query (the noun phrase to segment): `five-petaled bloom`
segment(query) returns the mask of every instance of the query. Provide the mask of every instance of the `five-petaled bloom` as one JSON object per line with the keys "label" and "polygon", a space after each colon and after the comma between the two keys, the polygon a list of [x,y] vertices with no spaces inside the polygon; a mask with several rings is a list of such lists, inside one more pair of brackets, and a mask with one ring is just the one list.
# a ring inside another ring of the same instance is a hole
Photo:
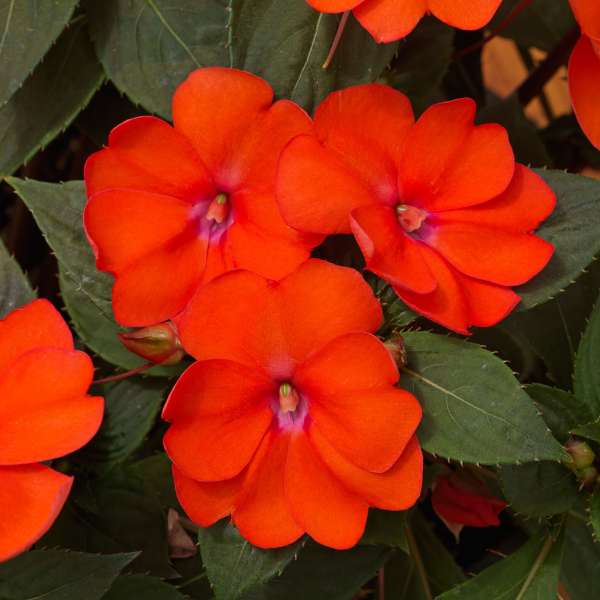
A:
{"label": "five-petaled bloom", "polygon": [[181,317],[179,333],[183,346],[197,361],[178,380],[164,408],[163,417],[172,424],[163,441],[173,464],[178,499],[192,520],[205,527],[229,515],[247,541],[259,547],[278,547],[290,544],[307,531],[317,542],[336,548],[348,548],[357,543],[364,530],[369,505],[388,510],[407,509],[419,498],[422,479],[422,454],[414,433],[421,416],[421,407],[412,395],[395,387],[399,374],[395,363],[384,345],[372,335],[381,324],[381,307],[358,272],[313,259],[302,264],[291,274],[277,282],[241,269],[225,273],[201,288]]}
{"label": "five-petaled bloom", "polygon": [[409,100],[399,92],[376,83],[335,92],[319,106],[314,117],[318,138],[307,135],[296,136],[283,150],[278,165],[275,193],[284,221],[300,231],[324,234],[353,233],[366,259],[367,268],[390,283],[398,295],[409,307],[457,332],[466,333],[469,325],[491,326],[506,316],[520,299],[509,287],[526,282],[546,265],[554,247],[530,233],[554,209],[555,195],[539,176],[516,162],[505,130],[497,124],[474,126],[475,103],[468,98],[431,106],[415,124]]}
{"label": "five-petaled bloom", "polygon": [[93,374],[93,364],[85,353],[73,350],[73,340],[68,327],[56,309],[47,300],[35,300],[23,308],[15,310],[0,322],[0,512],[0,561],[7,560],[25,550],[47,531],[60,511],[70,490],[73,479],[39,463],[71,453],[87,443],[100,427],[104,406],[103,398],[86,396]]}
{"label": "five-petaled bloom", "polygon": [[441,475],[436,478],[432,494],[432,505],[436,513],[456,537],[464,526],[484,527],[501,525],[498,516],[501,511],[508,506],[507,502],[497,499],[490,493],[482,479],[468,469],[461,469],[449,474]]}
{"label": "five-petaled bloom", "polygon": [[425,14],[432,14],[445,23],[464,30],[474,30],[485,26],[492,18],[502,0],[311,0],[307,0],[312,7],[319,11],[327,13],[339,13],[352,9],[356,18],[371,34],[377,42],[390,42],[404,37],[410,33]]}
{"label": "five-petaled bloom", "polygon": [[231,69],[207,68],[194,71],[175,93],[173,101],[174,128],[155,117],[140,117],[124,122],[111,132],[109,146],[88,159],[85,171],[86,188],[89,200],[84,213],[85,228],[96,255],[98,269],[114,273],[113,306],[116,319],[126,326],[146,326],[167,320],[183,310],[199,286],[222,272],[235,268],[245,268],[269,278],[280,279],[309,257],[311,248],[322,242],[322,236],[302,234],[289,228],[280,217],[273,193],[276,164],[281,149],[294,136],[313,132],[312,122],[303,110],[289,101],[272,102],[274,94],[268,84],[251,74]]}

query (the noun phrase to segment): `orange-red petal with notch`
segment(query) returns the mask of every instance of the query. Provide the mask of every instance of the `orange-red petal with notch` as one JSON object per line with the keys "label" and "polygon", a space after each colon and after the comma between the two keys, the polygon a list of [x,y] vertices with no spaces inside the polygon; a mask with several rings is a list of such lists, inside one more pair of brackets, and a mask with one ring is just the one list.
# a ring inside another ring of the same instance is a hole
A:
{"label": "orange-red petal with notch", "polygon": [[365,0],[353,10],[354,14],[358,20],[371,34],[377,42],[391,42],[404,37],[410,33],[428,10],[427,0],[405,0],[400,2],[396,0]]}
{"label": "orange-red petal with notch", "polygon": [[327,13],[339,13],[353,8],[362,2],[362,0],[307,0],[308,4],[320,12]]}
{"label": "orange-red petal with notch", "polygon": [[184,201],[197,201],[198,197],[213,198],[217,193],[209,173],[186,139],[168,124],[157,118],[148,116],[135,118],[124,122],[112,130],[109,137],[109,146],[103,150],[92,155],[88,160],[85,167],[86,190],[88,197],[109,189],[127,189],[171,196]]}
{"label": "orange-red petal with notch", "polygon": [[568,79],[569,89],[574,111],[584,133],[595,147],[600,149],[600,104],[598,100],[600,96],[600,57],[596,53],[590,39],[582,35],[571,55],[568,71]]}
{"label": "orange-red petal with notch", "polygon": [[177,89],[173,98],[173,118],[175,129],[187,139],[210,173],[219,189],[227,193],[233,191],[232,187],[239,181],[244,165],[237,157],[238,152],[249,129],[255,127],[265,116],[272,102],[273,96],[272,90],[266,82],[250,73],[228,68],[211,67],[195,70]]}
{"label": "orange-red petal with notch", "polygon": [[41,464],[25,464],[27,465],[4,466],[0,465],[0,513],[4,516],[0,521],[0,562],[10,559],[26,550],[48,530],[58,515],[65,502],[74,480]]}
{"label": "orange-red petal with notch", "polygon": [[284,474],[291,434],[291,428],[286,431],[280,429],[275,421],[266,433],[245,474],[243,487],[239,497],[239,502],[232,512],[232,520],[238,528],[242,536],[253,545],[264,548],[280,547],[293,543],[305,532],[291,514],[284,485]]}
{"label": "orange-red petal with notch", "polygon": [[413,434],[421,418],[421,407],[415,398],[409,393],[394,387],[399,378],[396,364],[383,344],[371,334],[362,332],[352,332],[337,338],[313,353],[296,371],[291,383],[307,401],[309,413],[316,425],[338,452],[358,468],[379,473],[387,470],[395,463]]}
{"label": "orange-red petal with notch", "polygon": [[[352,209],[362,206],[377,203],[379,198],[379,183],[372,181],[375,187],[370,186],[352,167],[348,159],[333,148],[325,148],[314,138],[305,135],[294,138],[284,149],[279,159],[275,184],[275,194],[281,215],[288,225],[300,231],[322,234],[351,233],[349,214]],[[372,165],[374,173],[379,170],[376,164]]]}
{"label": "orange-red petal with notch", "polygon": [[231,513],[236,502],[237,496],[243,483],[245,471],[230,479],[216,482],[201,482],[188,477],[173,463],[173,472],[175,488],[178,499],[186,513],[193,522],[203,527],[208,527]]}
{"label": "orange-red petal with notch", "polygon": [[165,449],[175,464],[189,477],[204,481],[215,481],[229,479],[239,474],[250,461],[273,418],[272,403],[278,400],[278,386],[261,372],[244,365],[228,360],[208,360],[197,362],[187,369],[177,382],[163,410],[162,417],[172,424],[164,438]]}
{"label": "orange-red petal with notch", "polygon": [[600,3],[596,0],[569,0],[571,7],[584,35],[592,39],[600,40]]}
{"label": "orange-red petal with notch", "polygon": [[430,212],[470,206],[490,200],[504,191],[509,185],[514,173],[514,155],[505,129],[498,125],[488,124],[474,127],[475,102],[466,98],[434,105],[423,114],[413,129],[405,146],[399,174],[400,203],[414,205]]}
{"label": "orange-red petal with notch", "polygon": [[243,190],[235,194],[231,200],[235,213],[235,221],[228,230],[227,235],[232,257],[235,267],[247,269],[269,279],[280,280],[309,258],[311,249],[324,241],[324,236],[298,232],[285,224],[279,212],[274,196],[273,186],[261,186]]}
{"label": "orange-red petal with notch", "polygon": [[346,549],[355,545],[364,533],[369,505],[347,489],[341,481],[334,476],[318,455],[308,438],[307,429],[311,425],[305,422],[303,427],[296,426],[293,431],[285,469],[285,489],[292,514],[301,527],[318,543],[337,549]]}
{"label": "orange-red petal with notch", "polygon": [[93,366],[89,356],[81,352],[48,347],[33,349],[22,355],[4,371],[0,380],[0,464],[24,464],[56,458],[73,452],[89,441],[99,428],[103,417],[104,401],[102,397],[91,397],[86,394],[93,377]]}
{"label": "orange-red petal with notch", "polygon": [[456,269],[469,276],[507,286],[514,286],[523,284],[540,271],[546,265],[553,253],[553,245],[531,234],[504,230],[485,225],[460,222],[436,224],[435,215],[431,215],[430,224],[423,233],[423,238],[446,258]]}
{"label": "orange-red petal with notch", "polygon": [[367,263],[367,268],[394,285],[407,288],[417,293],[427,293],[433,291],[437,284],[428,268],[412,238],[406,235],[399,224],[395,209],[384,206],[366,206],[353,209],[350,218],[353,232]]}
{"label": "orange-red petal with notch", "polygon": [[369,286],[357,271],[311,258],[299,266],[295,271],[276,283],[244,270],[236,270],[223,274],[201,288],[190,303],[180,321],[180,339],[186,351],[199,360],[211,358],[226,358],[255,367],[280,370],[279,376],[290,376],[297,365],[303,362],[310,353],[338,336],[351,331],[366,331],[374,333],[381,323],[381,307]]}
{"label": "orange-red petal with notch", "polygon": [[372,506],[386,510],[405,510],[412,506],[418,499],[421,491],[423,472],[423,457],[416,435],[412,436],[401,455],[390,469],[382,473],[374,473],[366,471],[357,467],[342,457],[328,441],[316,426],[311,426],[309,432],[310,440],[327,466],[346,487],[356,495]]}
{"label": "orange-red petal with notch", "polygon": [[482,225],[514,232],[531,232],[551,213],[555,206],[556,200],[554,193],[537,174],[520,164],[515,164],[515,170],[513,178],[507,189],[497,197],[484,203],[466,208],[443,211],[435,214],[435,221],[439,224],[458,222],[463,222],[475,225]]}
{"label": "orange-red petal with notch", "polygon": [[466,30],[474,30],[479,29],[487,25],[494,15],[502,0],[427,0],[430,11],[440,20],[459,29]]}
{"label": "orange-red petal with notch", "polygon": [[15,360],[20,356],[31,349],[45,346],[73,350],[73,342],[72,335],[64,319],[47,299],[37,299],[26,305],[11,312],[4,320],[0,319],[0,375]]}

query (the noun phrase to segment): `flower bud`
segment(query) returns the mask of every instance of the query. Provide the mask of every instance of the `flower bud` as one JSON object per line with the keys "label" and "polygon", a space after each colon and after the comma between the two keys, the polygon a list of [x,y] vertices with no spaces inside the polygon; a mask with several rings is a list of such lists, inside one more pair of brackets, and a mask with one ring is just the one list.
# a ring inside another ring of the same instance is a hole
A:
{"label": "flower bud", "polygon": [[387,349],[396,363],[400,367],[407,364],[407,355],[405,345],[402,336],[395,331],[388,340],[384,341],[384,345]]}
{"label": "flower bud", "polygon": [[589,466],[582,470],[572,469],[575,475],[579,481],[580,485],[580,489],[586,484],[596,479],[599,474],[596,468],[592,466]]}
{"label": "flower bud", "polygon": [[566,450],[571,456],[573,460],[572,466],[573,470],[582,470],[592,465],[595,458],[595,454],[587,442],[574,437],[569,440],[566,446]]}
{"label": "flower bud", "polygon": [[153,363],[163,366],[172,366],[178,364],[186,353],[178,339],[176,326],[170,321],[142,328],[132,332],[116,335],[129,351]]}

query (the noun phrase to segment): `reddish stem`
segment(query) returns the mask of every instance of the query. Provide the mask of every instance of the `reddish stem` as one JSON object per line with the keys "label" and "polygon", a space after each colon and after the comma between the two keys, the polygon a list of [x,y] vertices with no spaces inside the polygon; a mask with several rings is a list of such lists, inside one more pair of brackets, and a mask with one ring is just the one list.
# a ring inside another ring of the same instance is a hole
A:
{"label": "reddish stem", "polygon": [[153,363],[147,363],[133,370],[127,372],[122,374],[107,378],[99,380],[92,381],[91,385],[92,384],[97,384],[106,383],[123,379],[141,372],[151,368],[156,365]]}
{"label": "reddish stem", "polygon": [[384,600],[385,594],[384,587],[385,589],[384,582],[384,567],[381,567],[378,571],[378,600]]}
{"label": "reddish stem", "polygon": [[524,9],[528,7],[534,0],[522,0],[507,16],[491,34],[485,38],[470,46],[457,52],[452,56],[452,60],[457,60],[474,51],[480,48],[505,30]]}
{"label": "reddish stem", "polygon": [[338,45],[342,34],[350,14],[350,10],[344,12],[341,19],[329,54],[322,68],[325,70],[328,66],[333,58]]}

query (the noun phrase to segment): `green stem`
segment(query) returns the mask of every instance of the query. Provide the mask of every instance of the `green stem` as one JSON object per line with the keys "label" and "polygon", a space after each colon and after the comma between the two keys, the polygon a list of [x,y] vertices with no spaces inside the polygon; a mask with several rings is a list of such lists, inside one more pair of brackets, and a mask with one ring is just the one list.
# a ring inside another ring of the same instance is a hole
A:
{"label": "green stem", "polygon": [[433,600],[433,596],[431,590],[424,565],[413,534],[410,523],[406,528],[407,539],[411,555],[415,563],[423,585],[425,595],[427,600]]}
{"label": "green stem", "polygon": [[551,548],[554,541],[554,537],[548,537],[541,550],[539,555],[531,569],[530,572],[519,593],[515,600],[522,600],[526,593],[531,583],[535,577]]}

